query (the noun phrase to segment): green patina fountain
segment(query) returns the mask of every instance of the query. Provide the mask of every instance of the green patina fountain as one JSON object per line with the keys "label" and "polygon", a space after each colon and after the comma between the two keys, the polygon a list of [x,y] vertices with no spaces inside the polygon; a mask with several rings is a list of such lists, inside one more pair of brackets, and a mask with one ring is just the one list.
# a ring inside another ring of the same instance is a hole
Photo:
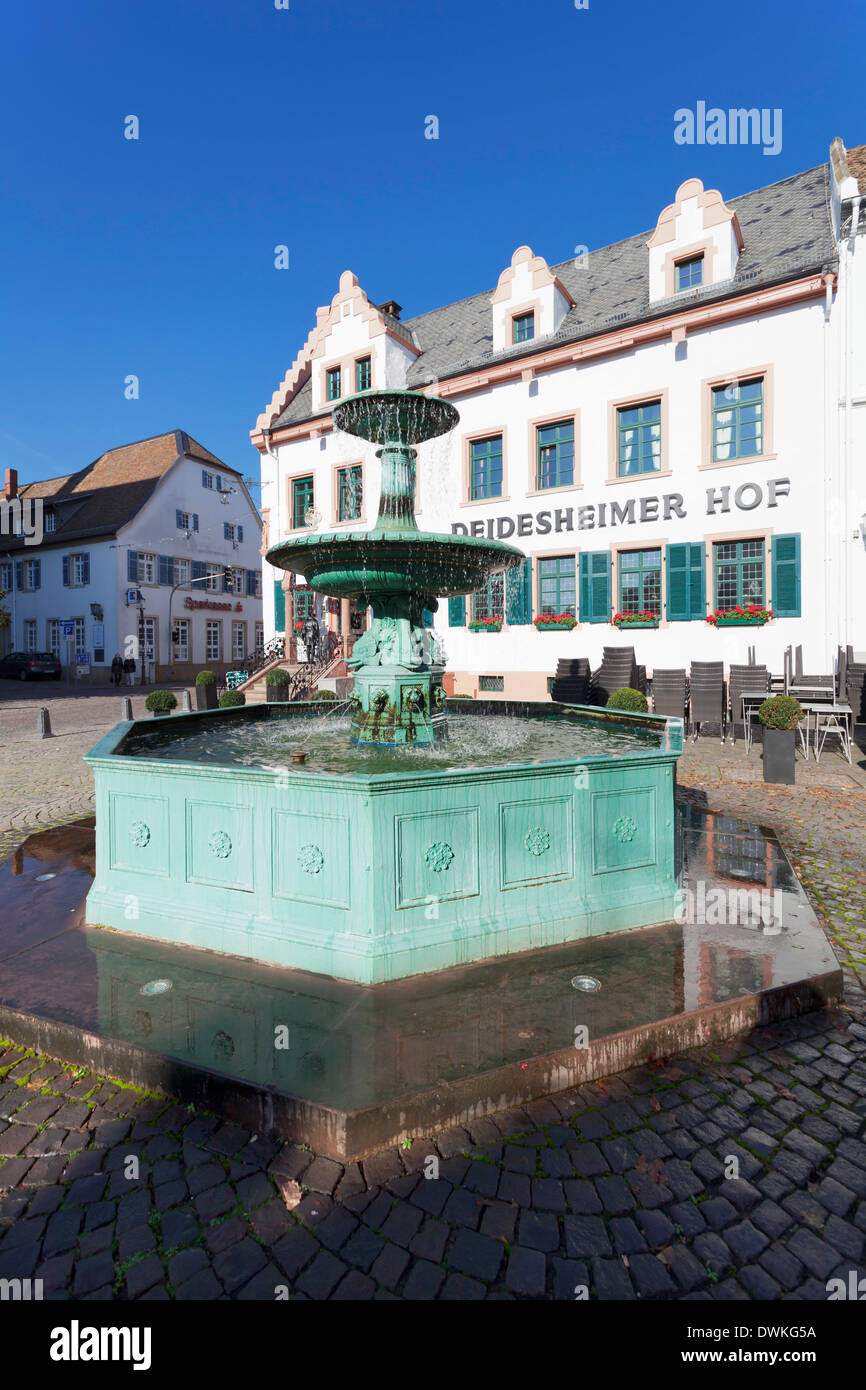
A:
{"label": "green patina fountain", "polygon": [[439,598],[480,590],[492,572],[518,566],[525,558],[519,549],[491,539],[420,532],[414,516],[416,445],[451,431],[459,417],[454,407],[442,399],[410,391],[388,391],[352,396],[336,407],[332,415],[338,428],[380,446],[381,482],[377,523],[371,531],[306,535],[279,543],[269,550],[266,558],[275,567],[303,575],[311,589],[329,596],[360,599],[373,608],[373,622],[356,644],[347,663],[354,673],[352,737],[355,742],[388,745],[429,743],[445,735],[444,656],[440,642],[424,621],[424,612],[436,613]]}

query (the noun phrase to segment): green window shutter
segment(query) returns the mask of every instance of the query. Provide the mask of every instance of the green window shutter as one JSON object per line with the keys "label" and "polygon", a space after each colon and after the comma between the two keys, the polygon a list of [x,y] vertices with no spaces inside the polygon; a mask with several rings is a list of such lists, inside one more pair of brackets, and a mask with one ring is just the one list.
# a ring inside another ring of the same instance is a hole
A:
{"label": "green window shutter", "polygon": [[531,560],[528,556],[522,564],[506,572],[506,617],[509,625],[526,625],[532,621]]}
{"label": "green window shutter", "polygon": [[433,613],[427,608],[422,608],[422,626],[426,628],[433,628]]}
{"label": "green window shutter", "polygon": [[776,617],[801,617],[801,567],[800,563],[801,539],[799,534],[772,536],[772,611]]}
{"label": "green window shutter", "polygon": [[590,623],[609,622],[611,601],[611,561],[610,552],[606,550],[597,552],[580,552],[580,621]]}
{"label": "green window shutter", "polygon": [[466,600],[464,595],[457,597],[453,597],[448,599],[448,621],[450,627],[460,627],[465,626],[466,608]]}
{"label": "green window shutter", "polygon": [[666,555],[667,583],[667,621],[699,620],[705,618],[705,550],[703,542],[668,544]]}
{"label": "green window shutter", "polygon": [[275,628],[276,632],[285,632],[286,628],[286,607],[285,594],[280,581],[274,581]]}

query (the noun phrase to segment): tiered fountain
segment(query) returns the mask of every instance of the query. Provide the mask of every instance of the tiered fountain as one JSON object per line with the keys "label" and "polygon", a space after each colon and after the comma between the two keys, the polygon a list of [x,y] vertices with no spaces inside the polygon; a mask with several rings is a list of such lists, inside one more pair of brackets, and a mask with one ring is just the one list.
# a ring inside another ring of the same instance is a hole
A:
{"label": "tiered fountain", "polygon": [[675,910],[674,768],[682,746],[682,721],[546,702],[448,701],[442,686],[444,659],[440,641],[422,617],[443,596],[475,592],[493,572],[521,564],[522,552],[489,539],[421,533],[414,518],[415,445],[449,431],[459,418],[450,403],[409,391],[353,396],[334,410],[337,426],[381,446],[382,480],[378,520],[370,532],[311,534],[277,544],[267,554],[272,565],[305,575],[310,587],[330,596],[359,598],[373,608],[373,623],[352,650],[355,684],[352,717],[322,716],[320,706],[300,703],[203,712],[121,724],[87,756],[95,772],[97,801],[96,876],[88,898],[88,920],[127,931],[371,984],[611,931],[669,921]]}

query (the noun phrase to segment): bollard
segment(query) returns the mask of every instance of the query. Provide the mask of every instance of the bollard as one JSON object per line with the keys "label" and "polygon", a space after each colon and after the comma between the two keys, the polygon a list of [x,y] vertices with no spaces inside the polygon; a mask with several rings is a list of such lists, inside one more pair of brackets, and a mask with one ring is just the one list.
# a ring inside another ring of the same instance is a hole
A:
{"label": "bollard", "polygon": [[122,710],[121,719],[124,721],[131,721],[133,718],[131,700],[129,697],[122,697]]}
{"label": "bollard", "polygon": [[183,713],[192,712],[190,693],[188,689],[184,688],[182,695],[182,701],[181,712]]}
{"label": "bollard", "polygon": [[38,733],[40,738],[51,738],[52,734],[49,711],[47,707],[40,707],[39,714]]}

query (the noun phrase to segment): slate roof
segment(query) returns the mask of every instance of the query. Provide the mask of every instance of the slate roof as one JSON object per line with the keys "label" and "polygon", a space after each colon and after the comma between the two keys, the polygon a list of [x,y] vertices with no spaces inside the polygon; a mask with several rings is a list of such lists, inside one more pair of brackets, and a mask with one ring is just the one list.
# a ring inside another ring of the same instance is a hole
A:
{"label": "slate roof", "polygon": [[[56,514],[56,530],[45,534],[43,545],[65,545],[70,542],[113,535],[135,515],[150,497],[158,483],[180,457],[187,456],[215,466],[237,477],[243,476],[207,450],[184,431],[172,430],[164,434],[112,449],[76,473],[23,485],[19,489],[19,497],[50,500]],[[3,551],[23,549],[32,554],[35,547],[26,547],[23,538],[4,538]]]}
{"label": "slate roof", "polygon": [[[673,309],[718,301],[835,265],[836,253],[830,212],[829,165],[823,164],[725,203],[737,215],[744,241],[735,278],[725,283],[704,287],[649,305],[648,283],[649,259],[646,243],[655,228],[586,254],[577,268],[571,259],[550,267],[576,301],[557,333],[538,340],[531,349],[524,345],[493,354],[491,289],[394,325],[403,336],[410,336],[422,351],[408,371],[408,386],[417,387],[517,356],[526,357],[562,343],[576,341],[665,315]],[[272,430],[311,418],[312,384],[308,378],[272,425]],[[331,410],[318,412],[324,419]]]}

